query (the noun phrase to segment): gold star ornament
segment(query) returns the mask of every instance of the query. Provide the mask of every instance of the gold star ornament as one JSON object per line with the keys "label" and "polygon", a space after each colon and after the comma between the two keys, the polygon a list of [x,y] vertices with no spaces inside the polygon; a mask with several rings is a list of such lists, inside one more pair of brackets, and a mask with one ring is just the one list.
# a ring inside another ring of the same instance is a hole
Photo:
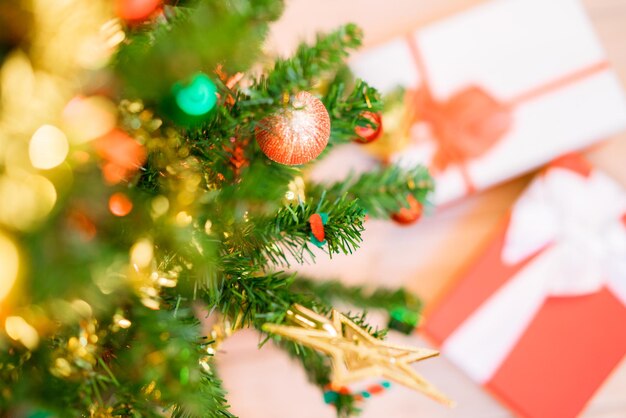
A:
{"label": "gold star ornament", "polygon": [[330,356],[333,372],[332,383],[336,385],[345,385],[364,378],[381,377],[389,379],[420,392],[448,406],[453,406],[454,402],[448,398],[411,368],[409,364],[436,356],[438,352],[432,349],[401,346],[387,343],[375,338],[348,318],[334,309],[330,320],[300,305],[294,305],[287,312],[287,319],[295,325],[279,325],[268,323],[263,326],[264,331],[280,336],[324,353]]}

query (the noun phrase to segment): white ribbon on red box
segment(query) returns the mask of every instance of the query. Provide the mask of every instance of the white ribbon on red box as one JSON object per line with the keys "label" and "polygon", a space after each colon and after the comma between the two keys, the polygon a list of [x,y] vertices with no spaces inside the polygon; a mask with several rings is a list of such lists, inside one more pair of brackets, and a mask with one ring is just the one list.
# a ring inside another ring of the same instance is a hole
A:
{"label": "white ribbon on red box", "polygon": [[600,171],[592,170],[587,176],[563,167],[553,167],[535,179],[514,206],[501,256],[504,263],[513,265],[533,257],[525,266],[492,295],[457,328],[444,343],[442,351],[465,370],[474,379],[482,383],[489,381],[514,347],[547,298],[551,296],[567,297],[594,293],[606,285],[626,306],[626,228],[624,222],[626,211],[626,192],[620,184]]}

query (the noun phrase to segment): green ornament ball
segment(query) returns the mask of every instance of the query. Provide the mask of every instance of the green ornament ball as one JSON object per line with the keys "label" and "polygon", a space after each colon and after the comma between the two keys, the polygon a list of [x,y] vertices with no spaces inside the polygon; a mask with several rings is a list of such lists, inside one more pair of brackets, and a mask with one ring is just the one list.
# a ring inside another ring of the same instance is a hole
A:
{"label": "green ornament ball", "polygon": [[214,82],[205,74],[198,73],[192,77],[190,82],[186,84],[176,83],[173,89],[177,106],[187,115],[196,116],[200,116],[209,112],[217,104],[217,88]]}

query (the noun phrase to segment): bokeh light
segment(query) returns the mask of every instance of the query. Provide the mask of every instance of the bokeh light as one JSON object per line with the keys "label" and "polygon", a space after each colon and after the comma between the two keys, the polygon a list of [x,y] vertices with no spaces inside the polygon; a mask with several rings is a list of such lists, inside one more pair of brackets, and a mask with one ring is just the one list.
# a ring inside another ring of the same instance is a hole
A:
{"label": "bokeh light", "polygon": [[152,201],[151,205],[152,209],[152,216],[157,217],[164,215],[169,209],[170,204],[168,198],[161,195],[156,197]]}
{"label": "bokeh light", "polygon": [[179,212],[178,212],[175,218],[175,221],[178,226],[183,227],[187,226],[188,225],[192,222],[193,218],[185,211],[181,211]]}
{"label": "bokeh light", "polygon": [[5,202],[12,203],[0,205],[0,223],[8,227],[23,230],[27,230],[45,218],[50,212],[56,203],[57,197],[57,193],[53,184],[45,177],[38,175],[29,175],[24,177],[16,176],[0,176],[0,194]]}
{"label": "bokeh light", "polygon": [[46,124],[37,129],[30,140],[29,149],[29,154],[32,165],[36,168],[43,169],[50,169],[56,167],[66,160],[69,150],[69,146],[67,138],[63,131],[52,125]]}
{"label": "bokeh light", "polygon": [[5,330],[8,336],[14,340],[21,342],[25,347],[31,350],[35,349],[39,342],[39,335],[35,328],[19,316],[8,316],[5,321]]}
{"label": "bokeh light", "polygon": [[71,142],[77,144],[84,143],[104,135],[111,131],[115,126],[117,117],[115,105],[111,101],[104,97],[100,96],[95,96],[87,97],[77,96],[66,105],[62,113],[63,125],[69,135]]}
{"label": "bokeh light", "polygon": [[7,296],[13,287],[18,276],[19,262],[19,255],[17,247],[12,240],[0,232],[0,303]]}
{"label": "bokeh light", "polygon": [[119,192],[112,195],[109,200],[109,209],[112,214],[116,216],[122,217],[128,215],[132,211],[133,205],[129,198],[124,194]]}
{"label": "bokeh light", "polygon": [[144,147],[126,133],[118,129],[114,129],[102,137],[97,138],[92,144],[96,151],[104,161],[102,169],[105,180],[108,184],[116,184],[126,179],[139,169],[146,159],[146,151]]}
{"label": "bokeh light", "polygon": [[130,253],[131,263],[135,266],[140,269],[148,267],[151,263],[154,255],[153,246],[152,242],[148,239],[142,239],[135,243],[131,249]]}

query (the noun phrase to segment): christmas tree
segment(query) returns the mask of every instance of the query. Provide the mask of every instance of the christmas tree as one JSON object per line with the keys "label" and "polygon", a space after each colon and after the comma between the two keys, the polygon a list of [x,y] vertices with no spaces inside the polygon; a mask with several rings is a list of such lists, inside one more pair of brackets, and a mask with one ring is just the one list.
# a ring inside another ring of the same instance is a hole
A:
{"label": "christmas tree", "polygon": [[384,376],[446,402],[444,397],[407,365],[437,354],[433,350],[398,347],[382,342],[386,332],[368,326],[365,315],[333,310],[334,303],[393,313],[391,325],[412,330],[420,300],[403,290],[347,287],[336,281],[321,282],[299,276],[296,265],[324,256],[356,251],[367,218],[393,219],[401,224],[416,221],[434,184],[422,167],[407,170],[389,166],[333,184],[318,184],[306,178],[310,165],[339,143],[375,141],[381,130],[379,94],[364,81],[353,79],[344,64],[349,52],[360,45],[361,32],[350,24],[300,46],[292,57],[271,61],[261,50],[269,24],[282,13],[281,0],[210,0],[161,2],[157,0],[24,0],[0,5],[0,412],[11,417],[89,416],[151,416],[232,417],[214,362],[221,341],[240,328],[257,328],[264,342],[276,343],[298,360],[342,417],[356,412],[359,396],[336,386],[366,376]]}

